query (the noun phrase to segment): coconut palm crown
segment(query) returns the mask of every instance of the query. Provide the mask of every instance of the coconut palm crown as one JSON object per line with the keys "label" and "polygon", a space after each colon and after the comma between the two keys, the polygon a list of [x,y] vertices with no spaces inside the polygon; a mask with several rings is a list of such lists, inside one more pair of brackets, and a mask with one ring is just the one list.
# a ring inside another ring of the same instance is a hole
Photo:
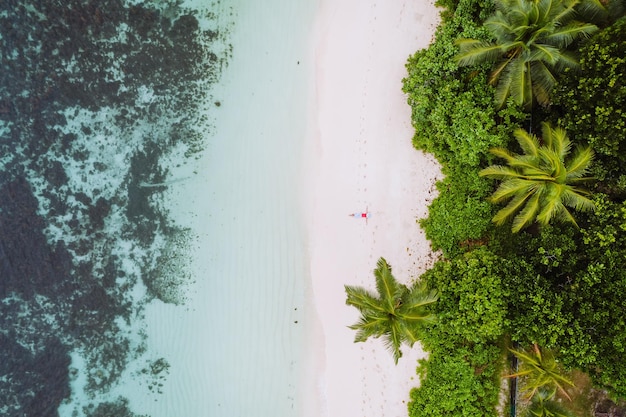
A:
{"label": "coconut palm crown", "polygon": [[577,0],[496,0],[496,12],[485,21],[484,25],[494,37],[495,41],[489,42],[473,39],[459,39],[460,52],[456,59],[459,65],[471,65],[487,62],[497,63],[490,77],[490,83],[496,86],[496,105],[500,109],[506,101],[507,97],[511,96],[515,103],[528,109],[532,107],[533,100],[543,105],[548,105],[550,91],[556,83],[556,74],[564,68],[569,67],[576,68],[579,64],[573,54],[564,50],[579,37],[587,37],[598,29],[596,25],[575,21]]}
{"label": "coconut palm crown", "polygon": [[406,343],[410,348],[418,339],[418,333],[421,326],[434,320],[435,316],[428,312],[426,307],[436,301],[438,297],[436,291],[427,289],[423,283],[416,283],[410,289],[397,281],[392,274],[392,268],[382,256],[377,263],[377,267],[374,271],[377,295],[361,287],[345,286],[347,295],[346,304],[356,307],[361,313],[360,320],[349,328],[357,331],[354,342],[364,342],[370,337],[383,337],[385,345],[391,352],[396,364],[402,355],[400,348],[401,344]]}
{"label": "coconut palm crown", "polygon": [[540,388],[532,398],[530,403],[521,416],[528,417],[575,417],[574,413],[569,410],[559,403],[555,398],[556,390],[554,389],[551,390]]}
{"label": "coconut palm crown", "polygon": [[572,145],[565,131],[559,127],[554,129],[547,123],[542,123],[542,145],[538,138],[522,129],[517,129],[514,134],[524,154],[519,155],[502,148],[491,148],[491,153],[505,160],[509,166],[493,165],[480,171],[481,176],[502,180],[499,186],[489,199],[495,203],[508,201],[507,205],[494,216],[493,221],[497,224],[502,224],[513,216],[512,231],[517,232],[537,221],[541,225],[546,225],[554,219],[578,225],[568,207],[581,211],[590,211],[594,209],[594,203],[587,197],[590,193],[579,185],[592,178],[584,177],[593,158],[592,148],[578,148],[569,159]]}
{"label": "coconut palm crown", "polygon": [[573,387],[573,382],[564,375],[562,370],[551,351],[543,351],[535,344],[532,350],[510,350],[521,362],[521,366],[519,372],[506,377],[523,377],[522,391],[526,393],[526,399],[534,398],[536,394],[544,395],[548,393],[545,399],[552,399],[557,389],[567,398],[572,400],[563,387],[566,385]]}

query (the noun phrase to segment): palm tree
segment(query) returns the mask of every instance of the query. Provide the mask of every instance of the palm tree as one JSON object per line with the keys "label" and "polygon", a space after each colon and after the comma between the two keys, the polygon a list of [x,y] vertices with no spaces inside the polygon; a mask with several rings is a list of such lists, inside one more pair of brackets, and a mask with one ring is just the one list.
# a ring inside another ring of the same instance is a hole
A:
{"label": "palm tree", "polygon": [[377,338],[382,336],[386,346],[392,353],[396,364],[401,356],[400,345],[406,342],[411,348],[418,339],[419,328],[425,323],[433,321],[435,317],[427,311],[426,306],[435,302],[438,297],[436,291],[427,289],[424,283],[416,283],[410,289],[396,280],[392,274],[392,269],[385,259],[381,257],[374,272],[378,294],[374,294],[361,287],[345,286],[347,297],[346,304],[356,307],[362,313],[358,323],[348,327],[357,331],[354,342],[363,342],[371,336]]}
{"label": "palm tree", "polygon": [[578,62],[574,55],[564,50],[579,37],[587,37],[598,29],[596,25],[579,22],[575,20],[577,0],[496,0],[496,12],[483,23],[495,39],[492,43],[474,39],[461,39],[457,41],[460,47],[460,54],[456,57],[459,65],[472,65],[484,62],[498,62],[490,77],[490,83],[496,86],[496,101],[498,109],[503,106],[507,98],[511,96],[516,104],[530,109],[534,100],[543,105],[549,104],[549,92],[556,83],[556,74],[565,67],[577,68]]}
{"label": "palm tree", "polygon": [[533,397],[530,404],[523,415],[526,417],[574,417],[573,413],[554,400],[556,390],[539,389]]}
{"label": "palm tree", "polygon": [[562,375],[561,369],[553,354],[549,351],[542,352],[540,348],[535,344],[532,350],[528,351],[518,350],[510,350],[521,362],[520,371],[507,377],[524,377],[524,382],[522,391],[527,392],[527,399],[535,398],[535,394],[539,394],[543,395],[547,392],[555,391],[549,398],[552,398],[557,389],[567,398],[571,399],[563,387],[565,385],[574,386],[573,382]]}
{"label": "palm tree", "polygon": [[583,211],[594,210],[594,203],[586,197],[591,193],[578,185],[592,178],[584,177],[593,158],[593,151],[589,148],[578,148],[572,157],[568,159],[572,145],[565,131],[560,128],[553,129],[549,123],[542,123],[543,145],[540,145],[538,138],[522,129],[518,129],[513,133],[524,154],[518,155],[502,148],[491,148],[491,153],[505,160],[509,166],[493,165],[480,171],[479,176],[503,180],[490,199],[493,203],[511,201],[494,216],[493,221],[500,225],[517,213],[513,220],[512,231],[517,232],[536,221],[542,225],[547,225],[553,219],[577,224],[568,207]]}

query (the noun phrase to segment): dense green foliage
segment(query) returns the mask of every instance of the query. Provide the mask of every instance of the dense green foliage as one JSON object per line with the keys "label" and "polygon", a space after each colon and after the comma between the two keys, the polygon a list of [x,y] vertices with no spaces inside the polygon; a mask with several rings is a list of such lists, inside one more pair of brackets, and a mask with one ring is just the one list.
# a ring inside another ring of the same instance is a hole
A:
{"label": "dense green foliage", "polygon": [[500,349],[496,346],[486,347],[480,346],[477,353],[471,348],[456,351],[451,354],[431,353],[429,360],[420,362],[419,372],[421,384],[420,389],[412,391],[409,406],[410,417],[439,417],[443,416],[478,417],[495,415],[494,405],[497,401],[499,386],[499,364],[492,361],[484,361],[485,356],[499,355]]}
{"label": "dense green foliage", "polygon": [[597,208],[593,221],[582,232],[582,241],[579,245],[575,264],[570,267],[574,272],[567,289],[564,306],[571,315],[567,326],[578,330],[578,340],[567,341],[561,346],[563,360],[588,372],[601,384],[621,396],[626,396],[626,368],[615,365],[626,363],[626,318],[623,313],[626,296],[626,210],[626,201],[614,202],[606,195],[597,195],[595,200]]}
{"label": "dense green foliage", "polygon": [[430,352],[429,360],[420,362],[419,372],[421,384],[420,389],[412,391],[410,404],[411,416],[494,416],[497,402],[505,356],[502,352],[501,336],[511,326],[508,311],[509,290],[505,284],[512,274],[524,276],[530,272],[522,263],[516,263],[499,257],[483,247],[451,260],[441,260],[421,277],[428,285],[441,289],[439,301],[434,308],[439,320],[420,336],[421,344]]}
{"label": "dense green foliage", "polygon": [[428,309],[429,305],[435,303],[438,297],[436,291],[428,289],[424,282],[417,282],[410,288],[398,282],[392,274],[391,266],[381,256],[374,271],[377,295],[361,287],[345,286],[347,296],[346,303],[358,309],[361,314],[359,321],[349,328],[357,331],[355,342],[364,342],[370,337],[382,337],[385,345],[391,351],[396,365],[402,354],[400,346],[404,343],[411,347],[418,339],[418,334],[421,326],[435,319]]}
{"label": "dense green foliage", "polygon": [[453,256],[461,253],[464,249],[479,241],[488,231],[493,228],[491,220],[495,211],[495,206],[486,200],[492,191],[491,181],[478,177],[478,170],[460,169],[453,170],[446,170],[446,177],[436,185],[440,196],[435,199],[429,208],[429,216],[420,222],[434,250],[440,249],[448,256]]}
{"label": "dense green foliage", "polygon": [[448,333],[455,335],[460,345],[467,342],[480,343],[496,341],[508,329],[507,306],[507,290],[502,282],[513,268],[508,261],[497,256],[482,247],[452,260],[437,262],[434,267],[422,277],[430,286],[441,289],[440,300],[436,310],[439,320],[439,325],[444,327]]}
{"label": "dense green foliage", "polygon": [[[535,111],[531,118],[510,100],[498,111],[493,104],[494,89],[489,83],[490,66],[457,67],[453,60],[459,50],[454,41],[460,37],[489,41],[489,34],[482,24],[495,10],[490,0],[441,0],[443,21],[437,31],[433,45],[409,58],[404,88],[412,109],[412,119],[415,129],[414,146],[437,156],[446,177],[436,185],[440,193],[429,208],[428,217],[420,222],[434,248],[442,251],[442,258],[421,278],[430,287],[439,289],[440,299],[433,307],[439,319],[418,336],[430,356],[419,364],[420,387],[411,392],[410,416],[494,416],[495,410],[509,340],[527,348],[535,344],[551,351],[566,369],[577,368],[589,374],[596,386],[606,389],[615,397],[626,398],[626,340],[626,319],[622,311],[626,293],[626,117],[626,19],[615,21],[603,14],[595,23],[607,23],[593,37],[579,44],[580,72],[564,70],[553,92],[552,105]],[[500,227],[490,222],[498,208],[487,201],[497,184],[479,176],[480,170],[497,162],[488,150],[497,146],[519,154],[513,134],[517,129],[536,132],[544,120],[563,127],[571,138],[573,154],[577,148],[589,146],[597,154],[590,171],[597,181],[589,184],[595,211],[577,213],[578,227],[567,224],[528,227],[519,233],[512,233],[510,223]],[[542,413],[554,406],[549,397],[534,399],[527,409]]]}
{"label": "dense green foliage", "polygon": [[459,68],[453,59],[458,52],[455,42],[460,33],[465,37],[486,38],[486,32],[475,18],[483,15],[482,8],[476,0],[459,0],[458,6],[454,14],[448,22],[437,30],[434,43],[427,49],[421,50],[411,57],[407,65],[408,75],[404,82],[403,90],[408,94],[408,100],[412,110],[412,118],[416,133],[414,140],[415,146],[435,155],[441,163],[453,165],[463,165],[467,168],[480,166],[484,162],[489,149],[495,146],[503,146],[508,142],[515,123],[527,116],[513,108],[505,109],[499,112],[493,108],[493,87],[488,85],[488,68]]}
{"label": "dense green foliage", "polygon": [[591,145],[596,153],[598,162],[593,175],[609,183],[612,188],[618,188],[623,193],[626,189],[626,180],[623,174],[623,168],[626,162],[626,142],[623,137],[626,127],[626,21],[622,19],[612,26],[594,36],[592,40],[581,48],[581,74],[572,74],[555,94],[555,115],[560,116],[562,125],[566,130],[577,133],[577,138]]}

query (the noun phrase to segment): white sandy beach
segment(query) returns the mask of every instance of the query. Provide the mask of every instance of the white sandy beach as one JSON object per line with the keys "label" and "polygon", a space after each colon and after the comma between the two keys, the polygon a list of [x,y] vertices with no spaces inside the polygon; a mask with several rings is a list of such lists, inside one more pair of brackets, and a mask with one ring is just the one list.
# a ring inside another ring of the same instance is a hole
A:
{"label": "white sandy beach", "polygon": [[[312,340],[311,385],[315,394],[305,402],[305,415],[346,416],[406,416],[410,388],[419,384],[415,372],[418,358],[425,356],[417,345],[411,350],[403,348],[404,356],[396,366],[380,340],[369,340],[365,343],[353,344],[354,332],[346,327],[358,319],[358,310],[345,305],[344,285],[356,285],[374,289],[373,270],[379,257],[383,255],[392,266],[397,279],[407,283],[418,277],[433,262],[429,244],[415,220],[427,215],[427,207],[434,197],[434,183],[441,174],[433,158],[415,150],[410,143],[413,133],[410,118],[410,109],[401,90],[407,56],[430,43],[438,21],[438,11],[430,1],[323,0],[317,16],[315,39],[316,65],[316,88],[315,107],[317,135],[313,157],[316,162],[310,176],[314,193],[309,205],[313,207],[310,220],[312,290],[319,324]],[[368,221],[347,214],[367,210],[373,214]]]}

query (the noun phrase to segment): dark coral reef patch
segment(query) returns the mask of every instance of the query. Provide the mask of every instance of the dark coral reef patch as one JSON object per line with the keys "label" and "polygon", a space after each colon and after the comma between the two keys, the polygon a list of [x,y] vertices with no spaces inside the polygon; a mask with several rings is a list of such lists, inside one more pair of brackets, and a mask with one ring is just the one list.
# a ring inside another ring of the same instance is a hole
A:
{"label": "dark coral reef patch", "polygon": [[[141,303],[160,296],[167,302],[181,302],[180,288],[172,293],[177,284],[172,265],[164,265],[162,251],[171,251],[186,233],[170,221],[159,200],[164,187],[141,187],[142,183],[162,183],[169,172],[163,161],[171,152],[189,157],[203,149],[210,121],[202,106],[217,100],[209,95],[210,86],[217,81],[231,54],[227,43],[228,27],[211,11],[184,10],[176,0],[134,4],[120,0],[3,0],[0,4],[0,260],[0,399],[0,414],[7,416],[57,416],[59,405],[70,397],[70,384],[77,372],[85,372],[87,394],[94,398],[116,384],[129,361],[145,352],[144,341],[127,329],[138,327],[131,322],[140,316]],[[87,415],[131,415],[124,398],[117,401],[75,408],[76,413]],[[70,358],[79,351],[87,370],[74,369]],[[150,289],[139,303],[130,292],[139,285]]]}

